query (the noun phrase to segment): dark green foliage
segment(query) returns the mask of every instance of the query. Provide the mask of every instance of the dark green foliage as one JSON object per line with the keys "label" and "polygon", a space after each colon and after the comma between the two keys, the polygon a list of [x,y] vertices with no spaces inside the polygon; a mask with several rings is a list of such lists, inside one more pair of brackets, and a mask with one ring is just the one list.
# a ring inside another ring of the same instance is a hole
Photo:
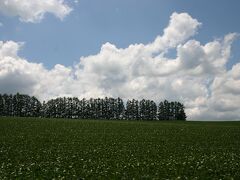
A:
{"label": "dark green foliage", "polygon": [[145,120],[157,120],[157,107],[155,102],[150,100],[146,100],[144,99],[140,101],[139,105],[139,109],[140,119]]}
{"label": "dark green foliage", "polygon": [[31,97],[27,95],[23,95],[18,93],[15,95],[6,95],[8,94],[0,95],[0,116],[8,116],[31,117],[61,118],[95,119],[118,120],[122,119],[135,120],[186,120],[186,116],[183,104],[176,102],[169,102],[166,100],[160,103],[158,109],[155,102],[151,100],[146,100],[144,99],[140,101],[134,99],[130,100],[127,100],[126,107],[125,109],[124,105],[124,101],[120,98],[110,98],[106,97],[103,99],[96,99],[90,98],[88,101],[84,98],[81,100],[75,97],[67,97],[52,99],[46,102],[45,101],[41,104],[36,97]]}
{"label": "dark green foliage", "polygon": [[138,113],[139,115],[138,111],[139,113],[138,105],[138,101],[134,99],[130,100],[128,100],[126,104],[125,117],[125,119],[136,120],[140,119],[139,118],[138,115],[139,117]]}
{"label": "dark green foliage", "polygon": [[10,116],[29,117],[39,117],[40,115],[42,105],[41,104],[37,98],[33,96],[31,98],[30,96],[17,93],[18,94],[12,95],[6,95],[8,94],[1,95],[0,93],[0,116]]}
{"label": "dark green foliage", "polygon": [[187,117],[184,110],[185,109],[184,105],[178,102],[168,102],[166,99],[164,102],[160,102],[158,108],[157,116],[159,120],[186,120]]}
{"label": "dark green foliage", "polygon": [[240,135],[240,122],[187,122],[165,121],[161,122],[113,121],[105,121],[58,119],[16,118],[2,118],[0,120],[0,179],[240,179],[240,147],[239,143]]}

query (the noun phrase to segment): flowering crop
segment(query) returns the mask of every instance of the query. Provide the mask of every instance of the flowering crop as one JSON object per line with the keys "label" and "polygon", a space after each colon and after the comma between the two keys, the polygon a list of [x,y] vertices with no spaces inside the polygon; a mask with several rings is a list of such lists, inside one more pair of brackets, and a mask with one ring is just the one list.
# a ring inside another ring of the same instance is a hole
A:
{"label": "flowering crop", "polygon": [[207,179],[240,179],[240,122],[235,122],[163,122],[112,121],[75,120],[20,118],[0,118],[0,179],[108,179]]}

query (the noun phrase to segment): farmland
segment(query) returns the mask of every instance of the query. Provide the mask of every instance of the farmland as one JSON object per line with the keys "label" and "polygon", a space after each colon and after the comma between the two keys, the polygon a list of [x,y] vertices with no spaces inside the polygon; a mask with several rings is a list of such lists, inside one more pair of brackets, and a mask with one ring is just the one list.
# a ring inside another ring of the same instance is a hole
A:
{"label": "farmland", "polygon": [[160,122],[128,121],[75,120],[61,119],[18,118],[0,118],[0,179],[12,179],[16,178],[23,179],[91,179],[157,179],[161,178],[178,179],[240,179],[240,122],[190,122],[164,121]]}

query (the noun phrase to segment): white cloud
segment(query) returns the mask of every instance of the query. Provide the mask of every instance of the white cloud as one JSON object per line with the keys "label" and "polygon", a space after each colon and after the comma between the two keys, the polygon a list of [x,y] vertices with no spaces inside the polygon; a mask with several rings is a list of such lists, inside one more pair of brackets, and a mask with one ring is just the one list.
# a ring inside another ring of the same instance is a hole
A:
{"label": "white cloud", "polygon": [[28,22],[38,22],[42,20],[45,14],[46,13],[50,13],[61,19],[61,20],[67,15],[71,12],[71,8],[63,1],[65,0],[1,0],[0,3],[0,13],[1,13],[8,16],[17,16],[19,17],[21,21]]}
{"label": "white cloud", "polygon": [[[57,64],[53,69],[48,70],[41,64],[32,63],[18,56],[19,49],[23,44],[10,41],[6,42],[0,42],[0,92],[19,92],[35,95],[42,100],[60,96],[77,96],[81,98],[112,96],[125,98],[148,98],[157,101],[165,99],[182,101],[186,105],[186,109],[189,119],[233,119],[240,119],[240,111],[238,107],[240,100],[240,63],[235,64],[230,71],[226,69],[226,65],[231,55],[231,44],[238,35],[234,33],[226,35],[224,38],[215,40],[204,45],[197,41],[191,38],[196,34],[201,23],[194,19],[186,13],[177,14],[175,12],[171,17],[168,27],[164,31],[162,36],[158,36],[152,43],[146,44],[134,44],[124,49],[118,48],[114,45],[110,43],[105,43],[98,54],[85,57],[81,57],[80,62],[76,65],[72,67],[67,67]],[[173,48],[177,50],[176,58],[171,59],[167,57],[167,51]]]}
{"label": "white cloud", "polygon": [[162,36],[158,36],[153,43],[152,43],[147,46],[146,47],[148,51],[153,52],[165,51],[170,48],[173,48],[182,43],[197,33],[197,30],[200,25],[201,27],[201,23],[191,17],[189,14],[185,13],[177,14],[179,13],[173,13],[170,18],[170,21],[168,26],[164,29],[164,33]]}

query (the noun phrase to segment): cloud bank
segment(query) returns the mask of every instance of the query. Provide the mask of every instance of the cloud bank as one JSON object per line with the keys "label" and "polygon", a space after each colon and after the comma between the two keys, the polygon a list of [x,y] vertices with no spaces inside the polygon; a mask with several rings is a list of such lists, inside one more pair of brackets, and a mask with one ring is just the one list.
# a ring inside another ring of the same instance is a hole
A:
{"label": "cloud bank", "polygon": [[67,15],[71,12],[71,8],[63,2],[65,1],[63,0],[1,0],[0,3],[0,13],[1,13],[8,16],[15,16],[19,17],[21,21],[26,22],[33,22],[31,23],[39,22],[41,21],[46,13],[50,13],[61,19],[61,20]]}
{"label": "cloud bank", "polygon": [[[103,44],[99,53],[85,57],[81,57],[79,63],[71,67],[66,67],[57,63],[53,69],[48,70],[41,64],[33,63],[23,58],[19,57],[18,51],[24,44],[11,41],[4,42],[0,42],[0,93],[14,93],[19,92],[34,95],[43,100],[60,96],[76,96],[82,98],[112,96],[112,97],[133,98],[139,99],[146,98],[154,100],[157,102],[164,99],[182,101],[185,105],[188,119],[203,120],[235,120],[240,119],[240,108],[238,107],[240,103],[240,63],[235,64],[230,70],[225,69],[231,55],[231,43],[239,36],[235,33],[227,34],[225,37],[203,44],[193,39],[194,35],[197,33],[201,23],[186,13],[173,13],[170,18],[169,24],[164,30],[162,35],[156,37],[154,41],[148,44],[133,44],[124,49],[118,48],[113,44],[109,43]],[[168,52],[174,48],[176,51],[176,58],[168,58]]]}

